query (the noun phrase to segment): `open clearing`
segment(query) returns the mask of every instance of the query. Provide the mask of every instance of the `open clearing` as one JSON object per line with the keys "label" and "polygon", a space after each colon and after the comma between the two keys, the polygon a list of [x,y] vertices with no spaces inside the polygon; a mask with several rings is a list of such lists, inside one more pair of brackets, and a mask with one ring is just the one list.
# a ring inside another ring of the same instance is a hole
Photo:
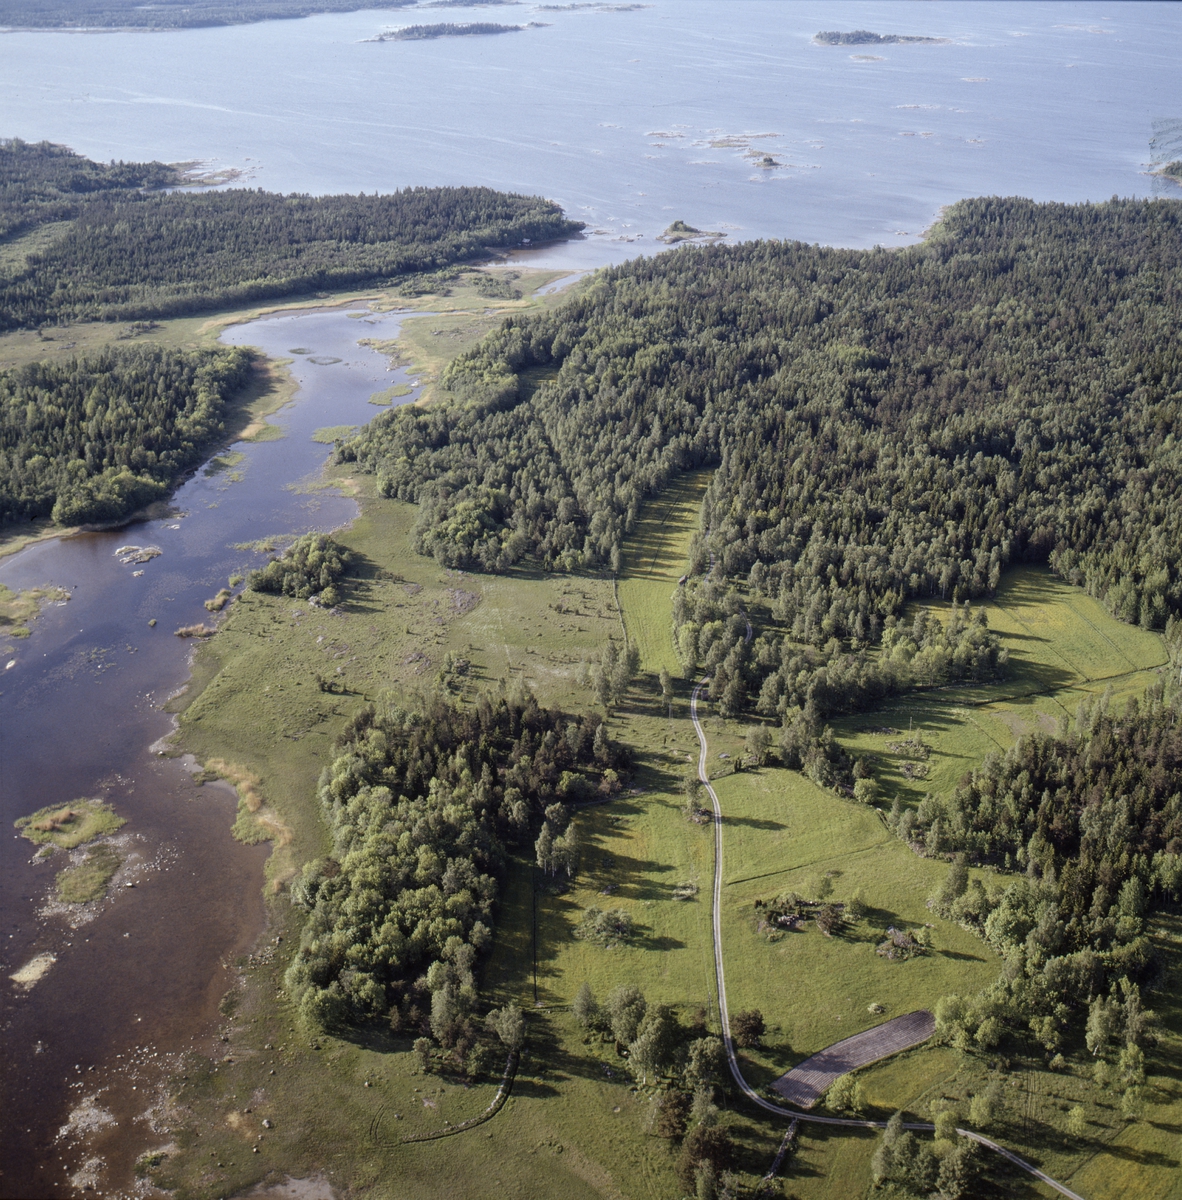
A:
{"label": "open clearing", "polygon": [[[851,753],[870,756],[888,808],[894,796],[916,804],[927,791],[946,793],[988,754],[1005,750],[1025,733],[1054,733],[1062,719],[1074,719],[1079,703],[1111,691],[1112,702],[1119,706],[1154,682],[1169,659],[1161,635],[1115,621],[1097,600],[1053,576],[1046,568],[1023,567],[1004,575],[996,600],[984,603],[990,627],[1001,635],[1011,658],[1004,679],[984,685],[957,685],[906,696],[872,711],[836,720],[833,727]],[[912,758],[889,749],[910,731],[919,735],[932,749],[918,778],[908,778],[904,769]],[[946,605],[930,604],[923,606],[939,617],[948,610]]]}
{"label": "open clearing", "polygon": [[[759,1008],[772,1028],[762,1050],[742,1052],[743,1071],[755,1086],[767,1086],[797,1064],[841,1039],[908,1012],[929,1007],[947,992],[973,993],[996,979],[1001,962],[978,938],[953,924],[932,916],[925,900],[944,878],[947,863],[920,858],[890,833],[874,810],[822,790],[801,775],[781,769],[744,772],[713,781],[723,812],[724,866],[722,906],[723,949],[731,1011]],[[793,932],[762,932],[755,902],[790,890],[806,897],[816,897],[821,880],[827,878],[839,903],[860,890],[868,908],[865,919],[828,938],[811,921]],[[891,961],[874,953],[889,927],[915,929],[933,921],[933,952],[907,961]],[[870,1005],[883,1005],[884,1013],[872,1012]]]}
{"label": "open clearing", "polygon": [[619,586],[620,603],[629,634],[640,650],[642,670],[656,675],[663,668],[676,677],[681,669],[672,641],[671,630],[672,594],[687,567],[688,542],[699,525],[699,507],[712,473],[709,469],[684,474],[673,481],[662,495],[646,504],[626,545]]}

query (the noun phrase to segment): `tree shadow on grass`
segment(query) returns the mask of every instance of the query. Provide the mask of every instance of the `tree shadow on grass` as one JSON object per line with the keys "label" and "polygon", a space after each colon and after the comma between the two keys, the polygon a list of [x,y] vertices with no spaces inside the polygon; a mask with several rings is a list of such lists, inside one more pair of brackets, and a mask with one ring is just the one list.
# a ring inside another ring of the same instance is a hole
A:
{"label": "tree shadow on grass", "polygon": [[723,815],[723,827],[731,826],[748,828],[767,831],[776,831],[785,830],[789,827],[785,823],[765,818],[739,817]]}
{"label": "tree shadow on grass", "polygon": [[633,943],[637,948],[645,950],[665,951],[685,948],[687,943],[679,939],[665,935],[658,936],[643,933],[633,938]]}
{"label": "tree shadow on grass", "polygon": [[1179,1160],[1160,1151],[1144,1149],[1113,1142],[1109,1142],[1105,1148],[1105,1153],[1117,1158],[1140,1165],[1162,1167],[1169,1169],[1175,1169],[1180,1165]]}
{"label": "tree shadow on grass", "polygon": [[[833,1126],[805,1124],[798,1128],[798,1144],[804,1143],[796,1153],[786,1160],[781,1169],[781,1174],[784,1180],[814,1178],[825,1174],[822,1168],[804,1161],[803,1155],[809,1146],[828,1149],[833,1142],[833,1151],[841,1154],[843,1146],[848,1146],[852,1140],[872,1145],[879,1139],[878,1131],[857,1127]],[[866,1185],[868,1189],[871,1182],[869,1168],[866,1174]]]}
{"label": "tree shadow on grass", "polygon": [[346,614],[354,615],[386,613],[390,606],[377,598],[377,584],[390,580],[390,573],[368,556],[356,550],[351,550],[351,561],[339,588],[344,596],[339,606]]}
{"label": "tree shadow on grass", "polygon": [[777,1125],[759,1126],[740,1120],[729,1123],[727,1128],[735,1142],[735,1167],[745,1174],[761,1177],[769,1170],[789,1121],[785,1118],[782,1129]]}
{"label": "tree shadow on grass", "polygon": [[551,1016],[538,1014],[527,1017],[527,1054],[514,1087],[514,1095],[552,1096],[559,1094],[561,1084],[577,1078],[598,1082],[609,1079],[632,1083],[624,1061],[607,1065],[589,1050],[585,1055],[569,1050],[560,1035]]}
{"label": "tree shadow on grass", "polygon": [[1148,1120],[1147,1123],[1160,1130],[1177,1135],[1182,1133],[1182,1124],[1164,1122]]}

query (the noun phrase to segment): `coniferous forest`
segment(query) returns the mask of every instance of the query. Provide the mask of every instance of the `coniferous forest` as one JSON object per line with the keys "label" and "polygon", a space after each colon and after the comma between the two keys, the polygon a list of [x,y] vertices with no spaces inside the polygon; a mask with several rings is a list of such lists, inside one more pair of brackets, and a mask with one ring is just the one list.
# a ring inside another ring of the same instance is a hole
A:
{"label": "coniferous forest", "polygon": [[80,320],[138,320],[333,289],[389,283],[406,274],[433,270],[483,254],[486,248],[515,246],[569,235],[582,225],[565,219],[557,205],[540,198],[504,194],[485,188],[413,188],[387,195],[291,196],[239,188],[222,191],[160,190],[183,182],[176,171],[160,163],[98,165],[59,146],[11,141],[0,145],[0,238],[39,233],[24,262],[0,271],[0,330]]}
{"label": "coniferous forest", "polygon": [[212,439],[222,432],[225,404],[250,378],[252,357],[247,351],[175,351],[152,346],[113,350],[66,362],[42,362],[0,373],[0,523],[50,515],[61,524],[113,521],[165,495],[179,476],[197,464]]}
{"label": "coniferous forest", "polygon": [[410,1027],[439,1005],[466,1012],[475,998],[475,971],[482,954],[491,946],[500,882],[510,848],[535,844],[551,870],[577,859],[574,829],[568,828],[575,803],[619,788],[618,770],[628,765],[625,751],[609,741],[599,716],[569,716],[539,707],[532,695],[494,698],[482,693],[474,706],[457,707],[438,695],[423,699],[420,712],[362,710],[341,739],[338,756],[320,780],[320,801],[332,839],[332,859],[309,862],[291,894],[309,913],[299,953],[287,973],[287,984],[309,1018],[320,1025],[400,1009]]}
{"label": "coniferous forest", "polygon": [[[451,403],[383,413],[342,453],[377,474],[383,493],[419,502],[418,546],[444,564],[500,571],[527,557],[550,569],[619,564],[620,546],[644,503],[681,470],[714,465],[691,581],[673,614],[686,664],[729,662],[735,708],[751,697],[770,713],[793,701],[785,655],[811,645],[816,663],[878,643],[908,598],[964,600],[988,595],[1011,563],[1042,562],[1097,595],[1118,618],[1158,629],[1182,609],[1182,454],[1176,435],[1182,408],[1182,358],[1175,335],[1182,303],[1182,208],[1175,202],[1122,201],[1081,207],[983,198],[954,205],[928,244],[902,251],[854,251],[772,242],[689,249],[612,268],[550,315],[514,318],[448,369]],[[709,582],[746,584],[791,634],[780,644],[744,643],[741,620],[703,645],[702,629],[727,616],[700,578],[712,554],[718,564]]]}
{"label": "coniferous forest", "polygon": [[[382,493],[419,502],[416,547],[446,566],[501,572],[527,560],[552,570],[615,568],[642,504],[683,470],[713,466],[689,578],[673,593],[673,637],[687,676],[710,674],[709,695],[724,716],[753,711],[780,721],[780,761],[850,796],[865,773],[824,725],[828,715],[870,707],[898,691],[1004,674],[1007,656],[972,600],[993,594],[1007,566],[1040,562],[1100,599],[1117,618],[1176,637],[1182,612],[1182,359],[1175,334],[1182,311],[1182,205],[1128,200],[1080,207],[983,198],[954,205],[927,244],[900,252],[839,250],[784,242],[687,249],[607,270],[551,314],[515,317],[447,369],[445,402],[384,413],[339,453],[376,474]],[[998,985],[978,997],[948,997],[937,1013],[941,1035],[961,1045],[995,1046],[1002,1030],[1022,1030],[1050,1053],[1087,1023],[1096,1053],[1119,1052],[1133,1087],[1148,1028],[1139,990],[1155,971],[1144,921],[1182,887],[1177,710],[1160,689],[1120,717],[1101,706],[1055,738],[1032,735],[965,778],[953,795],[892,811],[888,824],[918,852],[959,858],[933,907],[980,932],[1007,961]],[[993,893],[967,877],[972,862],[1026,873]],[[945,622],[903,606],[928,597],[955,603]],[[753,637],[748,608],[764,614]]]}

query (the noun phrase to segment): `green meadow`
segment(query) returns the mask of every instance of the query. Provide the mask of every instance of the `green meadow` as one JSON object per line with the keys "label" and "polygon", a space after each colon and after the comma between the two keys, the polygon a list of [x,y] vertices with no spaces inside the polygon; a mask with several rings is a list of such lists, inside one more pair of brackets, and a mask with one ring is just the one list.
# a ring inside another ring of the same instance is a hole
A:
{"label": "green meadow", "polygon": [[[214,636],[198,648],[193,683],[181,699],[178,746],[233,783],[276,844],[266,871],[274,940],[241,963],[241,985],[224,1000],[225,1059],[190,1056],[178,1085],[174,1147],[150,1173],[181,1200],[240,1192],[263,1180],[325,1172],[338,1190],[406,1200],[444,1196],[675,1198],[675,1147],[645,1133],[652,1089],[638,1089],[613,1046],[577,1027],[566,1007],[584,981],[600,996],[626,982],[717,1029],[710,919],[712,831],[685,819],[678,782],[698,760],[688,694],[669,636],[671,594],[684,570],[708,473],[689,474],[642,511],[617,580],[597,574],[549,575],[523,568],[500,577],[451,572],[410,550],[414,508],[372,495],[372,480],[332,470],[332,482],[359,495],[363,513],[341,536],[356,558],[340,613],[256,592],[234,599]],[[636,768],[625,792],[576,816],[582,853],[575,878],[556,888],[523,856],[509,864],[499,906],[496,940],[481,981],[489,1005],[514,1000],[528,1012],[528,1045],[509,1103],[491,1122],[431,1142],[399,1144],[479,1114],[492,1099],[497,1075],[471,1085],[438,1069],[421,1075],[408,1039],[376,1025],[341,1037],[314,1035],[300,1025],[282,990],[282,975],[300,928],[284,886],[305,861],[329,852],[314,787],[348,718],[367,702],[443,685],[459,697],[525,682],[545,704],[587,709],[595,700],[577,684],[580,664],[626,634],[641,650],[641,676],[608,717],[611,737],[632,747]],[[819,789],[799,774],[776,768],[732,772],[747,726],[703,711],[710,765],[723,810],[723,940],[730,1010],[759,1007],[769,1026],[762,1048],[744,1052],[744,1072],[759,1087],[818,1049],[892,1016],[988,985],[1001,965],[982,941],[925,908],[948,864],[918,857],[890,834],[878,812]],[[987,614],[1010,651],[1010,670],[1000,683],[927,692],[836,724],[850,750],[872,756],[885,801],[949,788],[979,761],[1029,730],[1051,730],[1086,697],[1110,689],[1117,704],[1152,681],[1166,658],[1160,637],[1114,622],[1095,601],[1037,568],[1010,572]],[[1179,1196],[1177,1134],[1182,1128],[1182,1010],[1162,995],[1163,1038],[1151,1057],[1151,1099],[1143,1119],[1125,1124],[1090,1083],[1081,1057],[1060,1072],[1015,1057],[1005,1064],[1007,1103],[993,1136],[1094,1200],[1122,1194]],[[926,1045],[861,1072],[873,1115],[901,1109],[920,1120],[942,1095],[966,1105],[997,1064]],[[874,1134],[804,1125],[779,1193],[808,1200],[866,1196]],[[807,896],[826,877],[838,901],[862,893],[866,918],[830,938],[811,925],[773,940],[759,930],[754,901],[791,889]],[[456,296],[415,301],[439,314],[409,322],[398,351],[428,380],[484,327]],[[745,1183],[753,1187],[772,1161],[784,1127],[729,1093],[722,1101]],[[627,909],[638,931],[631,944],[604,950],[572,936],[589,907]],[[915,928],[931,923],[932,953],[894,963],[874,953],[888,925]],[[991,1158],[985,1194],[1048,1195],[1042,1186]],[[931,747],[924,779],[897,745],[911,729]],[[1073,1142],[1062,1133],[1066,1109],[1078,1103],[1089,1113],[1089,1137]],[[1176,976],[1180,930],[1164,923],[1158,934]],[[675,678],[673,701],[665,705],[655,676],[663,667]]]}
{"label": "green meadow", "polygon": [[[873,810],[823,791],[798,774],[777,769],[735,774],[715,783],[724,814],[723,941],[730,1010],[758,1008],[779,1031],[746,1073],[754,1085],[769,1083],[800,1061],[833,1042],[901,1014],[933,1005],[935,998],[953,991],[977,991],[995,979],[1001,963],[975,936],[930,914],[924,903],[946,875],[946,863],[919,858],[888,831]],[[758,914],[753,902],[790,890],[807,897],[817,896],[819,879],[829,878],[834,900],[845,901],[859,891],[867,904],[866,918],[828,938],[810,923],[773,941],[757,930]],[[889,961],[874,952],[890,927],[913,929],[934,921],[932,953],[906,961]],[[909,1098],[899,1093],[887,1102],[900,1105]],[[883,1006],[886,1015],[870,1012],[870,1004]]]}
{"label": "green meadow", "polygon": [[645,505],[626,546],[619,585],[619,601],[629,633],[640,649],[642,669],[653,675],[665,668],[674,677],[682,672],[671,637],[671,598],[679,579],[686,572],[688,543],[699,523],[699,507],[712,472],[702,470],[687,473],[675,479],[661,496]]}
{"label": "green meadow", "polygon": [[[995,599],[984,604],[990,627],[1001,635],[1010,658],[1004,679],[984,685],[956,686],[911,694],[868,713],[834,721],[835,729],[850,752],[870,756],[888,808],[894,796],[915,803],[927,792],[946,793],[989,753],[1003,752],[1020,737],[1031,732],[1055,733],[1061,721],[1074,719],[1080,703],[1107,694],[1117,707],[1152,684],[1169,659],[1161,635],[1114,620],[1097,600],[1055,577],[1046,568],[1024,567],[1008,572]],[[908,778],[904,766],[915,763],[910,755],[890,748],[907,739],[909,733],[917,734],[931,749],[923,778]],[[929,603],[923,606],[938,617],[948,606]]]}

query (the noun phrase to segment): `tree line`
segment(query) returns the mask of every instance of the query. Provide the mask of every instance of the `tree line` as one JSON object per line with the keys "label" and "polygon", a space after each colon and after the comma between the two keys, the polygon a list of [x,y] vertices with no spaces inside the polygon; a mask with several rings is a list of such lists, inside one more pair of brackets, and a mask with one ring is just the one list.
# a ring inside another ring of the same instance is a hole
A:
{"label": "tree line", "polygon": [[292,19],[320,13],[349,12],[372,8],[391,9],[411,6],[416,0],[187,0],[183,7],[175,4],[145,5],[133,0],[38,0],[0,0],[0,21],[6,26],[20,28],[125,28],[158,29],[199,28],[249,23],[267,20]]}
{"label": "tree line", "polygon": [[[1144,1085],[1143,1047],[1151,1041],[1153,1021],[1143,1006],[1142,988],[1155,981],[1156,957],[1147,927],[1152,915],[1182,898],[1182,715],[1159,683],[1117,715],[1103,697],[1082,704],[1072,729],[1065,720],[1057,736],[1027,734],[1003,755],[991,755],[947,797],[926,796],[916,812],[895,806],[888,821],[900,837],[928,853],[957,856],[931,904],[943,915],[977,931],[1006,961],[1002,976],[979,997],[947,997],[936,1013],[944,1036],[965,1048],[991,1049],[1008,1036],[1031,1041],[1051,1056],[1085,1043],[1105,1078],[1126,1090]],[[987,888],[980,878],[969,878],[968,864],[989,864],[1020,874],[1003,887]]]}
{"label": "tree line", "polygon": [[319,291],[389,283],[409,274],[431,271],[479,256],[488,247],[515,246],[567,236],[581,228],[550,201],[477,187],[405,189],[388,195],[287,196],[244,188],[203,192],[159,190],[181,182],[175,170],[160,164],[95,164],[59,146],[11,141],[0,145],[0,231],[9,237],[62,223],[17,265],[0,274],[0,330],[82,320],[137,320]]}
{"label": "tree line", "polygon": [[145,346],[104,350],[97,354],[60,362],[36,362],[0,373],[0,523],[50,515],[61,525],[116,520],[166,493],[181,475],[199,462],[211,439],[223,432],[225,404],[250,379],[253,357],[244,349],[184,351]]}

